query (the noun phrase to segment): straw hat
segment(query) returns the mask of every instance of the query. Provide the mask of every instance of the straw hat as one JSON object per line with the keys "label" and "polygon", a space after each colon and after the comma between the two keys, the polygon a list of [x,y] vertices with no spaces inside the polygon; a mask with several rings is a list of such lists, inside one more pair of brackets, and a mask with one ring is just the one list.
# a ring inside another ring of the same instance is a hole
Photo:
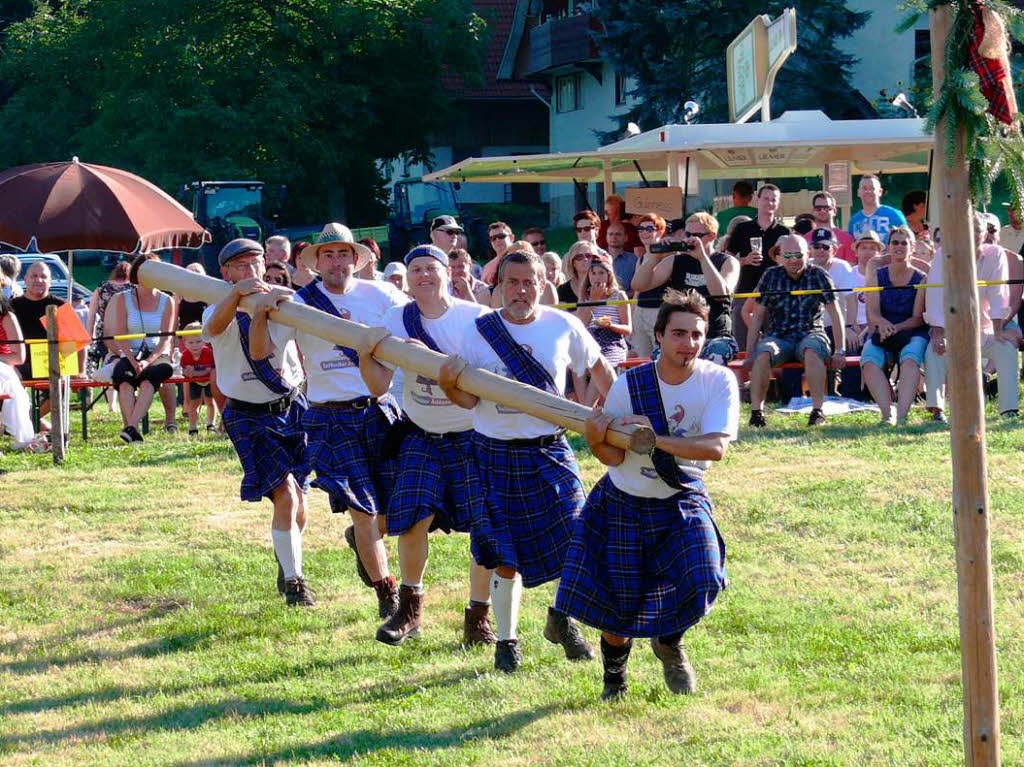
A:
{"label": "straw hat", "polygon": [[879,253],[884,250],[884,246],[877,232],[873,230],[868,230],[854,242],[854,248],[862,242],[868,242],[874,245]]}
{"label": "straw hat", "polygon": [[356,257],[354,271],[358,271],[373,259],[374,254],[367,246],[355,242],[351,230],[343,224],[333,222],[325,225],[314,243],[303,249],[298,259],[308,270],[315,270],[319,249],[325,245],[339,243],[347,243],[354,249]]}

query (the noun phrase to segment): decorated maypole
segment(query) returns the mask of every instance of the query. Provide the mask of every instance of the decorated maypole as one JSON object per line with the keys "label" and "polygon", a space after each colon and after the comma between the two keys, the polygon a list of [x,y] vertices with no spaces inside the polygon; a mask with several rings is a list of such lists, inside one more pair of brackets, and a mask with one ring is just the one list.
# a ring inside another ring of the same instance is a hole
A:
{"label": "decorated maypole", "polygon": [[968,767],[999,766],[1000,734],[990,544],[984,406],[981,373],[980,324],[973,221],[974,208],[989,203],[991,186],[998,173],[1005,173],[1014,203],[1021,211],[1024,164],[1018,114],[1010,75],[1008,30],[1024,30],[1018,10],[991,0],[930,0],[934,99],[928,122],[934,130],[937,156],[945,159],[936,166],[944,264],[946,345],[948,358],[954,512],[964,707],[964,749]]}

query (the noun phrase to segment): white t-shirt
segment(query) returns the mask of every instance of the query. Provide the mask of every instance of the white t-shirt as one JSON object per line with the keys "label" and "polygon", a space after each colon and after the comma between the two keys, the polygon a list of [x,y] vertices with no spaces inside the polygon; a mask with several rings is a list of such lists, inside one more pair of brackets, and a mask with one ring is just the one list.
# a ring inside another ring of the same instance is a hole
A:
{"label": "white t-shirt", "polygon": [[[564,396],[566,377],[568,369],[580,376],[597,363],[601,356],[600,347],[583,325],[575,316],[549,306],[539,305],[534,321],[524,325],[510,323],[502,318],[504,324],[516,342],[525,347],[553,378],[559,394]],[[473,428],[485,436],[495,439],[527,439],[551,435],[559,431],[557,426],[482,398],[473,410]],[[470,364],[508,378],[514,378],[474,324],[465,334],[460,349],[460,355]]]}
{"label": "white t-shirt", "polygon": [[[828,272],[834,283],[837,289],[848,289],[854,287],[852,273],[855,269],[848,263],[835,256],[829,266]],[[844,292],[836,294],[837,300],[845,315],[846,300],[850,293]],[[830,314],[824,311],[824,327],[831,327],[832,322]]]}
{"label": "white t-shirt", "polygon": [[[854,293],[857,303],[857,316],[855,321],[848,317],[845,317],[847,324],[857,324],[862,326],[867,324],[866,307],[867,293],[863,291],[859,291]],[[863,288],[866,284],[866,277],[860,271],[858,267],[852,267],[849,279],[849,287],[854,288]]]}
{"label": "white t-shirt", "polygon": [[[473,415],[471,411],[453,404],[435,381],[410,371],[405,371],[402,398],[403,408],[413,422],[425,431],[437,434],[470,430],[473,426]],[[460,299],[453,299],[453,305],[440,317],[432,319],[421,315],[421,320],[425,330],[445,354],[459,353],[463,338],[471,329],[476,318],[490,311],[487,307]],[[383,325],[395,338],[409,338],[403,319],[404,306],[391,308],[385,317]]]}
{"label": "white t-shirt", "polygon": [[[221,334],[214,336],[209,331],[209,323],[217,305],[207,306],[202,315],[203,340],[211,344],[217,368],[217,387],[229,398],[257,404],[267,403],[280,399],[281,395],[273,392],[260,382],[242,351],[237,319],[233,319]],[[281,374],[286,384],[293,388],[299,386],[304,378],[295,342],[295,330],[270,320],[268,327],[275,351],[269,358],[273,367]]]}
{"label": "white t-shirt", "polygon": [[[707,360],[697,360],[697,369],[683,384],[669,385],[658,379],[661,396],[665,408],[671,436],[690,437],[720,433],[735,441],[738,432],[739,398],[737,381],[731,370]],[[627,450],[624,461],[618,466],[608,468],[609,477],[617,488],[632,495],[653,498],[667,498],[679,492],[659,478],[650,456]],[[604,409],[608,414],[618,418],[633,414],[626,378],[622,376],[615,381],[608,394]],[[711,461],[698,461],[676,458],[678,466],[691,469],[694,475],[699,476],[711,465]]]}
{"label": "white t-shirt", "polygon": [[[308,382],[307,395],[311,403],[352,399],[370,395],[357,366],[335,344],[305,332],[296,331],[296,339],[301,350]],[[353,279],[349,290],[342,294],[335,294],[325,289],[322,282],[317,283],[315,289],[319,290],[331,300],[341,317],[370,326],[380,326],[387,311],[408,301],[407,297],[390,283]],[[298,303],[306,303],[296,295],[293,299]]]}

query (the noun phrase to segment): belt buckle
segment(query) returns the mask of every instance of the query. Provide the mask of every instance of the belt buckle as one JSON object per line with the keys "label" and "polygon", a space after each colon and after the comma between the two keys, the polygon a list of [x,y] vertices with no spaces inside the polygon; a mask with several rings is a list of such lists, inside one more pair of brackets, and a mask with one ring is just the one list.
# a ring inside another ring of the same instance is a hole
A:
{"label": "belt buckle", "polygon": [[365,409],[369,407],[369,402],[366,398],[361,400],[356,400],[351,403],[351,408],[354,410],[361,410]]}

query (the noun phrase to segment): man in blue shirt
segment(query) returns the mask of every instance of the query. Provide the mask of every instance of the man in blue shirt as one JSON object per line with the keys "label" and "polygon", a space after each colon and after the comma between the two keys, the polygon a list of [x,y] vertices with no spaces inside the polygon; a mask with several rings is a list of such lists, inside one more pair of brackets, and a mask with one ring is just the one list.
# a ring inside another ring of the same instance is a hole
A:
{"label": "man in blue shirt", "polygon": [[620,288],[628,294],[632,296],[632,282],[637,266],[637,257],[635,253],[625,250],[625,246],[627,239],[626,229],[621,222],[613,222],[607,227],[606,235],[608,246],[607,251],[612,257],[614,272]]}
{"label": "man in blue shirt", "polygon": [[887,242],[890,231],[897,226],[907,226],[907,220],[900,210],[881,203],[883,192],[878,176],[866,175],[861,177],[858,189],[858,195],[862,203],[862,210],[850,217],[849,231],[856,241],[870,230],[877,232],[883,242]]}

